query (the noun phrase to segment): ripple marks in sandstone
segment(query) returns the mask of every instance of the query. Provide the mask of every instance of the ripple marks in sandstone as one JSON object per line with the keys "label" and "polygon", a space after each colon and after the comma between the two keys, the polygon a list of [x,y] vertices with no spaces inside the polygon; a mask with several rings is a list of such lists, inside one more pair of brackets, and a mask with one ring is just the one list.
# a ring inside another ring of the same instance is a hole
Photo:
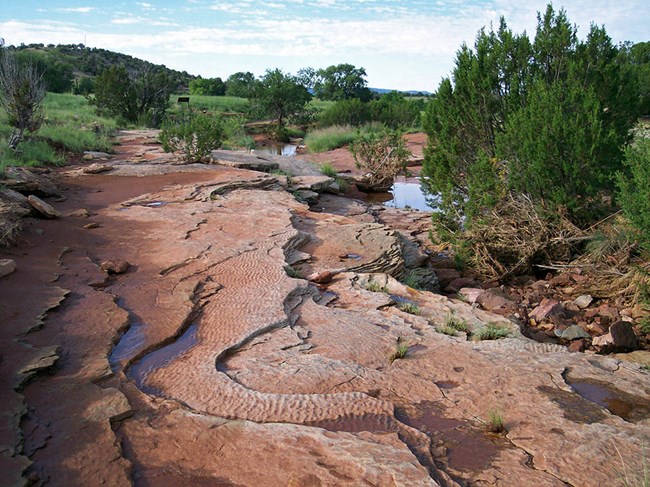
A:
{"label": "ripple marks in sandstone", "polygon": [[203,304],[201,316],[198,321],[197,337],[198,343],[189,351],[165,366],[152,371],[144,381],[145,387],[154,388],[166,396],[174,398],[197,410],[222,417],[245,419],[260,422],[281,422],[304,423],[336,418],[344,415],[357,416],[369,414],[392,415],[392,405],[362,393],[352,392],[333,394],[269,394],[250,390],[234,382],[225,374],[217,370],[216,361],[229,350],[240,346],[256,336],[273,328],[286,326],[290,323],[285,307],[287,299],[300,292],[305,281],[289,278],[284,271],[284,248],[296,238],[297,230],[286,230],[286,222],[278,229],[283,222],[274,221],[266,233],[271,236],[259,242],[256,250],[240,254],[212,268],[211,279],[223,286],[219,293]]}

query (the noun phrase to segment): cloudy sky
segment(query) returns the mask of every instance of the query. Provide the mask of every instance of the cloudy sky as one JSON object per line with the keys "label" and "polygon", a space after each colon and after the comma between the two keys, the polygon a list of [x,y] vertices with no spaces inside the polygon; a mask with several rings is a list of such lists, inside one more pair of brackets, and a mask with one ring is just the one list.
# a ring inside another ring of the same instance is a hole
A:
{"label": "cloudy sky", "polygon": [[[83,43],[128,54],[204,77],[226,77],[237,71],[250,71],[260,76],[268,68],[280,68],[293,73],[305,66],[319,68],[346,62],[367,70],[369,87],[435,91],[440,79],[451,71],[456,50],[463,41],[472,43],[478,29],[504,16],[512,30],[534,33],[537,12],[545,9],[546,1],[520,0],[175,0],[154,1],[0,0],[0,35],[7,44],[36,43]],[[604,25],[615,42],[627,40],[638,42],[650,40],[650,8],[647,0],[566,0],[554,4],[556,9],[564,6],[571,21],[579,26],[579,35],[584,36],[591,22]]]}

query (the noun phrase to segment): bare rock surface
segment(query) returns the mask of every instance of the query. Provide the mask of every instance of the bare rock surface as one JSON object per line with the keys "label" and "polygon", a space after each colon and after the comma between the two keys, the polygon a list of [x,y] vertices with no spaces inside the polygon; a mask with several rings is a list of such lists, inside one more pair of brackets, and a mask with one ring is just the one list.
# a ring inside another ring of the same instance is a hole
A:
{"label": "bare rock surface", "polygon": [[[416,264],[421,257],[405,255],[403,238],[416,237],[405,228],[396,230],[333,198],[341,214],[312,211],[285,190],[281,178],[231,167],[179,165],[158,157],[153,135],[146,132],[123,133],[113,172],[89,176],[66,171],[70,197],[60,205],[64,214],[86,207],[99,227],[88,233],[78,218],[36,221],[43,231],[24,234],[30,244],[13,255],[3,249],[0,258],[13,258],[21,271],[5,276],[0,287],[0,313],[4,317],[0,369],[4,420],[0,426],[0,468],[9,484],[82,485],[329,485],[427,486],[480,485],[519,486],[614,485],[624,457],[627,469],[637,469],[650,436],[650,389],[647,372],[630,362],[589,354],[570,353],[559,345],[534,342],[522,336],[518,322],[470,303],[410,287],[395,279],[404,276],[405,260]],[[486,433],[490,411],[501,412],[507,432],[502,436]],[[137,262],[128,272],[106,276],[101,262]],[[542,321],[563,314],[563,305],[546,302],[535,315]],[[485,329],[497,326],[509,334],[505,339],[480,341],[476,337]],[[453,321],[464,325],[455,337],[439,332]],[[507,294],[489,293],[508,307]]]}

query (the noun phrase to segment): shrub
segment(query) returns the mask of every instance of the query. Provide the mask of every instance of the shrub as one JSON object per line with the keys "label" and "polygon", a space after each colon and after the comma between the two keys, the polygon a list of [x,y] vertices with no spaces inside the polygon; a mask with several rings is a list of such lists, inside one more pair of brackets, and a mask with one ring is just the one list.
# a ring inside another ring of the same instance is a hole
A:
{"label": "shrub", "polygon": [[646,249],[650,250],[650,187],[648,183],[650,179],[650,139],[644,138],[637,140],[625,149],[624,165],[627,171],[618,174],[619,196],[620,203],[627,217],[639,232],[639,240]]}
{"label": "shrub", "polygon": [[395,131],[382,134],[370,132],[361,136],[351,145],[350,150],[354,157],[356,166],[368,175],[365,185],[372,190],[384,190],[392,186],[395,178],[400,172],[405,172],[407,160],[411,155],[401,135]]}
{"label": "shrub", "polygon": [[323,111],[319,116],[319,126],[326,127],[338,125],[360,126],[370,121],[370,110],[369,105],[356,98],[338,101]]}
{"label": "shrub", "polygon": [[181,151],[184,155],[184,159],[188,162],[198,162],[204,157],[209,155],[211,151],[220,147],[223,140],[223,127],[220,119],[215,117],[202,114],[189,113],[173,119],[169,119],[163,126],[160,136],[163,148],[167,152]]}

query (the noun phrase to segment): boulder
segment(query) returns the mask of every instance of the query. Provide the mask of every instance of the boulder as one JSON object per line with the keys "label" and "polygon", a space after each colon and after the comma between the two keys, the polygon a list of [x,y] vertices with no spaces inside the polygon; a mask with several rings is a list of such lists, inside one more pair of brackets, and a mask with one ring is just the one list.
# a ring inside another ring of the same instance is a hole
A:
{"label": "boulder", "polygon": [[498,288],[494,288],[485,291],[477,297],[476,302],[482,306],[486,310],[503,315],[515,313],[517,305],[511,298],[511,297]]}
{"label": "boulder", "polygon": [[294,192],[294,196],[300,201],[306,203],[310,205],[317,203],[319,199],[319,193],[309,190],[305,189],[301,189]]}
{"label": "boulder", "polygon": [[580,339],[585,338],[590,338],[590,335],[586,332],[578,325],[571,325],[562,331],[560,337],[565,340],[571,341]]}
{"label": "boulder", "polygon": [[629,322],[622,321],[618,321],[611,325],[607,334],[594,338],[592,341],[593,346],[596,347],[599,352],[604,353],[621,352],[635,350],[638,346],[638,340]]}
{"label": "boulder", "polygon": [[53,219],[61,217],[61,213],[58,211],[51,205],[45,202],[39,198],[31,194],[27,199],[27,200],[31,206],[39,212],[39,213],[47,218]]}
{"label": "boulder", "polygon": [[16,268],[16,265],[14,260],[8,259],[0,259],[0,278],[4,277],[14,272]]}
{"label": "boulder", "polygon": [[331,177],[320,175],[322,176],[301,176],[293,177],[289,180],[291,189],[296,190],[308,190],[316,192],[323,192],[328,190],[333,183],[335,183],[335,179]]}
{"label": "boulder", "polygon": [[470,304],[474,304],[479,296],[485,291],[479,288],[473,288],[467,287],[459,289],[459,294]]}

